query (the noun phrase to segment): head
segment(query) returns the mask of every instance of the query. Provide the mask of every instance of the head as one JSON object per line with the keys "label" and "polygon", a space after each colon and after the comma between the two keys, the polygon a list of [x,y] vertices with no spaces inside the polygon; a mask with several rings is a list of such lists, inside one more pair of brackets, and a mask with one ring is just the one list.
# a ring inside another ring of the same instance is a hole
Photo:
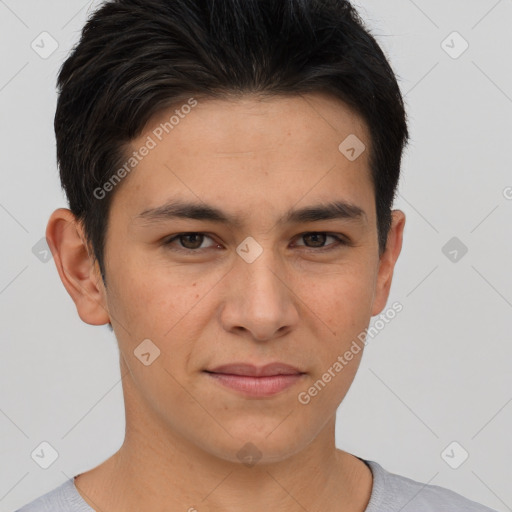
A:
{"label": "head", "polygon": [[[283,458],[309,444],[333,416],[355,376],[363,350],[359,350],[308,405],[298,399],[300,392],[309,389],[354,344],[373,316],[385,309],[394,267],[400,251],[405,217],[392,207],[400,172],[401,155],[408,137],[404,107],[394,73],[378,45],[349,2],[332,0],[237,1],[155,0],[109,0],[89,18],[79,42],[61,68],[55,126],[61,180],[70,208],[55,211],[46,232],[61,277],[83,321],[94,325],[111,324],[118,340],[122,365],[130,370],[124,398],[207,452],[232,460],[243,443],[252,441],[269,461]],[[250,398],[214,382],[208,371],[221,364],[244,362],[259,365],[279,361],[295,366],[303,374],[297,383],[273,396]],[[296,420],[268,433],[292,410]],[[140,351],[151,353],[149,366],[141,361]],[[196,400],[208,406],[209,416]]]}

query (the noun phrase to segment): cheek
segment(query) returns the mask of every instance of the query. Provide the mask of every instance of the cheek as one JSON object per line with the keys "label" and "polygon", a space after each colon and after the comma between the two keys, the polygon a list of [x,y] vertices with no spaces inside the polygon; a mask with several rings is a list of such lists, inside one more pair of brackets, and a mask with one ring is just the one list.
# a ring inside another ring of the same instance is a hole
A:
{"label": "cheek", "polygon": [[[208,296],[222,277],[218,271],[199,273],[196,269],[185,266],[152,265],[147,262],[140,262],[134,259],[125,262],[117,267],[110,277],[109,308],[114,318],[127,327],[132,339],[147,338],[158,340],[162,343],[167,343],[169,339],[184,330],[185,325],[192,324],[194,329],[202,324],[201,319],[205,313],[201,311],[208,302]],[[189,338],[194,333],[187,331]],[[131,276],[127,280],[124,276]]]}
{"label": "cheek", "polygon": [[345,340],[367,326],[371,316],[371,307],[373,302],[374,286],[373,274],[366,269],[356,265],[352,265],[338,272],[329,274],[320,279],[313,279],[301,289],[305,290],[301,296],[302,300],[308,305],[329,328],[334,338],[341,340]]}
{"label": "cheek", "polygon": [[308,385],[303,388],[300,403],[310,408],[319,416],[333,414],[349,390],[359,367],[364,349],[364,344],[361,337],[370,322],[373,292],[371,276],[359,272],[355,271],[339,274],[324,282],[312,284],[306,303],[315,314],[308,315],[312,320],[312,324],[309,328],[310,332],[316,333],[315,348],[316,359],[315,372],[308,381]]}
{"label": "cheek", "polygon": [[312,322],[309,329],[312,333],[316,333],[315,350],[317,360],[316,371],[310,383],[318,382],[317,390],[313,389],[312,393],[318,392],[318,396],[313,401],[320,410],[328,410],[335,409],[350,387],[360,363],[364,347],[361,336],[369,324],[373,299],[373,285],[371,273],[366,272],[360,267],[352,266],[350,271],[346,270],[321,281],[311,282],[310,290],[304,300],[314,314],[308,315]]}

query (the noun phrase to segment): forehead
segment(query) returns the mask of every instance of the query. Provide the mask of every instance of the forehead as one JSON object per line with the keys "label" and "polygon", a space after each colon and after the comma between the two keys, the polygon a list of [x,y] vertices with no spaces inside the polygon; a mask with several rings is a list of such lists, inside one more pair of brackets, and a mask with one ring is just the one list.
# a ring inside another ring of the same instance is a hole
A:
{"label": "forehead", "polygon": [[[292,96],[265,96],[254,94],[231,99],[197,99],[197,106],[188,109],[186,100],[160,112],[148,122],[142,136],[133,142],[134,149],[147,134],[156,135],[157,142],[166,142],[158,140],[160,134],[172,144],[172,140],[181,146],[181,150],[187,154],[195,153],[199,146],[202,152],[209,152],[218,157],[233,157],[253,152],[263,153],[275,150],[279,147],[282,151],[288,148],[300,156],[312,152],[312,142],[320,149],[331,151],[333,142],[344,140],[347,135],[354,134],[369,144],[369,139],[365,123],[355,112],[342,102],[330,95],[318,93]],[[299,142],[305,142],[304,146],[296,147]]]}
{"label": "forehead", "polygon": [[[204,201],[244,218],[250,215],[274,212],[278,216],[300,201],[304,207],[309,202],[344,200],[360,206],[364,203],[369,218],[372,214],[373,190],[368,164],[370,142],[367,127],[360,117],[339,100],[319,93],[298,96],[266,98],[251,96],[227,100],[197,98],[195,106],[185,108],[187,101],[161,111],[148,122],[142,134],[131,142],[127,157],[134,152],[140,153],[144,146],[151,147],[138,161],[114,197],[114,202],[119,202],[135,216],[142,211],[162,205],[171,198],[197,202]],[[359,154],[354,160],[346,150],[353,145]]]}

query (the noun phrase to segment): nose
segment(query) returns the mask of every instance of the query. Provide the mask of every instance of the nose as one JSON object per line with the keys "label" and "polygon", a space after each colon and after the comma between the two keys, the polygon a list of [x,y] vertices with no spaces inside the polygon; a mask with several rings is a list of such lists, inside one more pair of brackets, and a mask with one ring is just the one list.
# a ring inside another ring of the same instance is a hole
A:
{"label": "nose", "polygon": [[225,299],[221,313],[221,322],[224,329],[229,332],[242,334],[258,341],[264,341],[279,337],[291,331],[297,324],[300,317],[297,306],[300,301],[294,290],[289,274],[279,262],[278,258],[271,249],[267,247],[256,260],[250,263],[238,256],[230,273]]}

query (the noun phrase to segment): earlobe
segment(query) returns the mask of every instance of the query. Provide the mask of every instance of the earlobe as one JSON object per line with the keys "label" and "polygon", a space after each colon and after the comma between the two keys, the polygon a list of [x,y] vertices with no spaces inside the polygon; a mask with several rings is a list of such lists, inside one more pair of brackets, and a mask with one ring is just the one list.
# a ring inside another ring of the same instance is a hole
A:
{"label": "earlobe", "polygon": [[59,208],[53,212],[49,219],[46,231],[46,238],[54,259],[59,275],[64,286],[76,305],[77,311],[81,319],[85,322],[92,325],[103,325],[110,322],[106,301],[106,293],[100,276],[93,258],[88,249],[83,228],[69,209]]}
{"label": "earlobe", "polygon": [[392,210],[392,225],[389,232],[385,252],[381,254],[376,284],[374,301],[372,311],[372,317],[382,312],[386,305],[390,291],[394,268],[401,251],[403,239],[403,234],[406,218],[404,213],[400,210]]}

